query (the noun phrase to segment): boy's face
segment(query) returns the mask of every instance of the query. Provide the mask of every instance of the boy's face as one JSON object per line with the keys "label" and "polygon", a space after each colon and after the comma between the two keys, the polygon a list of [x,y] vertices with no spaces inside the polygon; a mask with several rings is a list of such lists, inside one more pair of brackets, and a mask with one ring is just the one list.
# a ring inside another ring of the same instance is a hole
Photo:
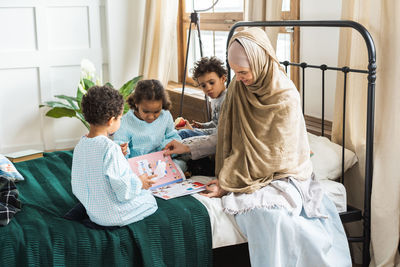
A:
{"label": "boy's face", "polygon": [[218,97],[221,93],[221,92],[225,90],[225,86],[226,76],[219,77],[215,72],[208,72],[210,73],[206,73],[198,78],[197,80],[199,85],[202,89],[205,94],[214,99]]}

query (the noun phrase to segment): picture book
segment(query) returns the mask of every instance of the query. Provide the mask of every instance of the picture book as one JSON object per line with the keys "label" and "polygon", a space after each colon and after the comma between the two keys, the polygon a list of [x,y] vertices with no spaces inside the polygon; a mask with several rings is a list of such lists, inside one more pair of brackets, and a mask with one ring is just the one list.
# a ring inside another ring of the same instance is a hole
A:
{"label": "picture book", "polygon": [[206,188],[205,184],[196,181],[189,178],[181,182],[171,184],[161,187],[155,188],[157,189],[152,190],[154,196],[162,198],[167,200],[170,199],[177,197],[196,193],[205,190]]}
{"label": "picture book", "polygon": [[195,193],[202,191],[206,189],[205,183],[200,180],[186,179],[181,169],[175,164],[170,156],[165,156],[162,150],[158,152],[150,153],[145,155],[129,158],[128,161],[133,172],[139,176],[145,173],[148,175],[156,175],[156,177],[152,178],[155,182],[150,189],[154,196],[168,200],[177,197]]}
{"label": "picture book", "polygon": [[152,190],[171,184],[183,181],[185,177],[181,169],[175,164],[170,156],[165,156],[163,150],[158,152],[150,153],[148,154],[127,159],[131,168],[135,174],[139,176],[145,173],[150,176],[151,175],[156,175],[156,177],[152,178],[155,182],[149,190]]}

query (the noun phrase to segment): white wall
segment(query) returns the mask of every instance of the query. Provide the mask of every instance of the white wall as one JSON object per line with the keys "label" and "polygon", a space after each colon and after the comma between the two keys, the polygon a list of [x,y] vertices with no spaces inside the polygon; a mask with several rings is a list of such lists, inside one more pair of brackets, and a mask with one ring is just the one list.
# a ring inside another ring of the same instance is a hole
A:
{"label": "white wall", "polygon": [[[338,57],[339,28],[310,28],[302,27],[300,35],[300,62],[306,61],[308,64],[317,65],[326,64],[333,67],[337,67]],[[301,20],[341,20],[341,0],[301,0],[300,7],[301,5],[300,16]],[[322,109],[321,102],[322,95],[321,90],[321,70],[317,69],[306,69],[305,79],[306,83],[305,114],[320,118]],[[334,103],[336,84],[336,71],[326,71],[325,80],[325,118],[332,121],[334,109]]]}
{"label": "white wall", "polygon": [[143,36],[145,5],[146,7],[146,1],[138,0],[106,0],[106,19],[108,34],[109,56],[110,82],[117,88],[121,87],[125,82],[140,74],[139,73],[140,58],[141,50],[141,45]]}
{"label": "white wall", "polygon": [[[98,72],[102,74],[104,82],[109,81],[117,88],[131,78],[138,75],[142,41],[145,1],[137,0],[26,0],[22,1],[2,0],[0,6],[0,153],[4,153],[31,148],[48,150],[70,148],[74,146],[86,130],[78,120],[68,118],[54,119],[43,116],[46,110],[38,108],[39,104],[53,99],[55,94],[75,95],[80,73],[79,65],[82,58],[87,58],[94,62]],[[339,29],[301,29],[301,58],[312,64],[328,64],[336,67]],[[318,19],[340,19],[341,1],[319,0],[301,0],[301,19],[313,20]],[[307,79],[306,114],[319,117],[320,112],[320,73],[308,70]],[[336,82],[336,74],[327,74],[327,99],[333,99]],[[333,109],[333,100],[326,108],[327,119],[332,119]]]}
{"label": "white wall", "polygon": [[[76,119],[65,118],[59,119],[44,117],[45,109],[39,109],[39,105],[45,101],[54,100],[53,96],[58,94],[75,95],[80,75],[80,62],[82,58],[87,58],[95,63],[97,70],[108,69],[107,62],[107,57],[104,33],[100,28],[104,19],[104,4],[102,0],[44,0],[40,1],[28,0],[23,1],[3,0],[0,4],[0,147],[0,154],[29,148],[40,149],[60,149],[73,147],[82,135],[86,132],[86,128]],[[107,71],[102,79],[108,80]]]}

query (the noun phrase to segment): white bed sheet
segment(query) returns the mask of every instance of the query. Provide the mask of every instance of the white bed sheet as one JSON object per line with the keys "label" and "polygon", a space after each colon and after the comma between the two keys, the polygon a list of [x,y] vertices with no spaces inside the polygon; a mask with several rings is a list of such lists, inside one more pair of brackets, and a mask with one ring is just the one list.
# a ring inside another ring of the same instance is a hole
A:
{"label": "white bed sheet", "polygon": [[[192,194],[197,199],[206,207],[210,217],[212,232],[212,240],[213,248],[221,247],[239,244],[247,242],[246,237],[241,232],[235,220],[233,215],[229,215],[223,212],[221,200],[220,198],[210,198],[202,196],[198,194]],[[320,180],[319,182],[327,195],[334,203],[337,208],[338,212],[346,211],[346,191],[344,187],[341,183],[329,180]],[[194,176],[190,178],[203,183],[210,181],[214,177],[198,176]]]}

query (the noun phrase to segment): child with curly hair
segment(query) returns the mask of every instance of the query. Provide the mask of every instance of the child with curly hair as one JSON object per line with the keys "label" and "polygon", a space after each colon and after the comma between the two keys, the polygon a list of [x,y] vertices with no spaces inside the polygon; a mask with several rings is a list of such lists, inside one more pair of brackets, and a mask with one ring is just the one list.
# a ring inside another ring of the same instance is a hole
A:
{"label": "child with curly hair", "polygon": [[[121,126],[114,136],[114,141],[120,145],[124,154],[129,158],[154,152],[161,151],[171,140],[182,140],[175,129],[173,119],[169,110],[171,105],[168,95],[160,81],[152,79],[138,81],[135,91],[126,99],[131,109],[121,118]],[[178,164],[182,171],[186,171],[186,163],[182,160],[174,159],[174,163]]]}
{"label": "child with curly hair", "polygon": [[211,106],[212,116],[211,121],[203,123],[194,121],[191,125],[187,120],[185,126],[181,127],[177,127],[179,135],[184,139],[195,136],[210,135],[216,133],[217,129],[219,115],[223,101],[224,101],[226,93],[226,89],[225,85],[227,72],[223,65],[222,61],[215,57],[204,57],[197,61],[193,70],[193,78],[203,90],[204,94],[208,95],[211,99]]}
{"label": "child with curly hair", "polygon": [[143,175],[139,177],[134,174],[122,152],[120,146],[108,138],[119,128],[123,110],[124,101],[122,96],[117,90],[104,86],[94,86],[88,90],[87,94],[83,96],[81,104],[83,114],[85,119],[90,125],[90,132],[81,138],[74,150],[71,175],[72,191],[85,208],[91,221],[102,226],[123,226],[140,220],[154,213],[157,209],[156,201],[148,189],[152,186],[151,176]]}

